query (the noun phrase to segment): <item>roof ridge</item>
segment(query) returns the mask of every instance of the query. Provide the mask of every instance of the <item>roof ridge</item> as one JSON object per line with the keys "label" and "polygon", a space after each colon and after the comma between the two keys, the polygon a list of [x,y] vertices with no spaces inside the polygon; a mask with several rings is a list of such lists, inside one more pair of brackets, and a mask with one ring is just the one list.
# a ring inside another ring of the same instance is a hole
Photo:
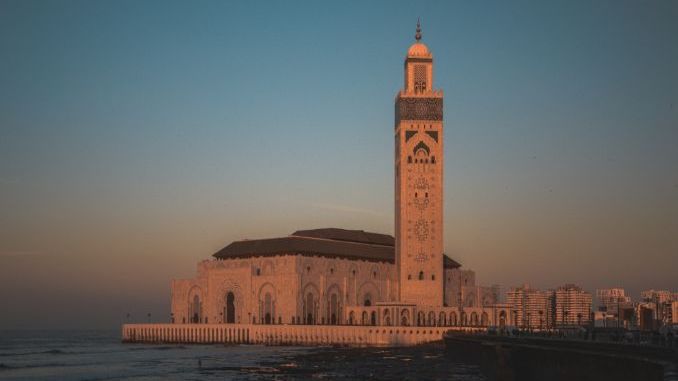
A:
{"label": "roof ridge", "polygon": [[350,244],[367,245],[385,247],[394,247],[394,245],[391,245],[376,243],[357,241],[346,240],[316,237],[306,236],[291,235],[284,237],[279,238],[295,238],[306,239],[326,241],[348,243]]}

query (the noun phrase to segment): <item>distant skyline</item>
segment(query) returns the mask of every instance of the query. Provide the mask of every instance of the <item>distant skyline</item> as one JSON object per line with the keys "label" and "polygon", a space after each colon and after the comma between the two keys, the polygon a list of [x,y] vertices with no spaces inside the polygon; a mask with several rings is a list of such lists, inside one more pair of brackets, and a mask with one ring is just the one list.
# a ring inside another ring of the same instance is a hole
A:
{"label": "distant skyline", "polygon": [[507,2],[294,2],[12,1],[0,0],[0,296],[4,305],[0,328],[117,328],[128,312],[137,321],[169,319],[169,280],[193,276],[195,265],[235,239],[288,235],[298,229],[337,227],[393,234],[393,100],[402,83],[402,63],[420,17],[425,41],[435,58],[434,86],[445,91],[445,250],[448,255],[476,272],[480,284],[500,284],[503,290],[526,283],[542,289],[574,282],[593,294],[597,288],[624,287],[636,301],[642,289],[678,289],[678,3],[618,1]]}

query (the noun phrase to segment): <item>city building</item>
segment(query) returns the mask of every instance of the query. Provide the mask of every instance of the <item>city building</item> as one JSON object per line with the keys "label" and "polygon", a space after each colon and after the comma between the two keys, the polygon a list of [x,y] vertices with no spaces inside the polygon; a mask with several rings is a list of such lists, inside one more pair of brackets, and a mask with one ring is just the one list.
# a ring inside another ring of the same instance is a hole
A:
{"label": "city building", "polygon": [[547,329],[553,327],[553,291],[544,291],[532,288],[526,284],[520,287],[511,288],[506,294],[507,304],[511,307],[512,315],[512,320],[516,326],[528,329]]}
{"label": "city building", "polygon": [[622,288],[611,288],[609,289],[600,289],[596,290],[597,301],[598,305],[598,311],[604,311],[614,315],[618,314],[618,310],[624,306],[628,306],[631,302],[631,298],[625,294],[625,290]]}
{"label": "city building", "polygon": [[656,290],[652,289],[650,290],[646,290],[641,292],[641,298],[644,302],[653,303],[659,303],[659,304],[676,300],[678,300],[678,294],[667,290]]}
{"label": "city building", "polygon": [[597,304],[597,308],[594,314],[595,327],[630,327],[634,320],[634,306],[630,296],[626,295],[624,288],[611,288],[609,289],[600,289],[596,290]]}
{"label": "city building", "polygon": [[556,327],[572,325],[585,325],[590,322],[590,318],[592,302],[591,294],[583,290],[579,287],[573,284],[566,284],[556,289],[554,295],[555,299],[554,303],[555,323]]}
{"label": "city building", "polygon": [[649,331],[654,330],[658,328],[656,322],[656,305],[652,303],[639,303],[636,309],[637,318],[638,324],[638,328],[644,331]]}
{"label": "city building", "polygon": [[[396,94],[394,132],[395,144],[395,236],[362,231],[328,228],[297,231],[288,236],[236,241],[213,254],[213,258],[199,262],[195,278],[172,280],[171,321],[175,324],[325,325],[360,326],[438,326],[479,327],[510,325],[510,307],[498,303],[498,288],[477,286],[474,271],[461,269],[461,265],[443,253],[443,162],[443,92],[433,87],[433,54],[421,40],[421,32],[418,25],[415,43],[408,49],[404,64],[404,88]],[[536,325],[540,318],[536,314],[532,318]]]}
{"label": "city building", "polygon": [[667,290],[658,290],[650,289],[652,290],[641,291],[641,297],[644,308],[652,311],[654,322],[653,324],[655,328],[665,324],[673,324],[675,314],[673,312],[673,303],[678,301],[678,294]]}

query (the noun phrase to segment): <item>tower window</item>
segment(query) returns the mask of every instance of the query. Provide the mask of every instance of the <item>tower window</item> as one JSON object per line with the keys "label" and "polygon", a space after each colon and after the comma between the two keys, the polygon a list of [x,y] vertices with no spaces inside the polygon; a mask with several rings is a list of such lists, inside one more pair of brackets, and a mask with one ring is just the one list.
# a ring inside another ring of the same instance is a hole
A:
{"label": "tower window", "polygon": [[419,280],[423,280],[424,279],[424,275],[423,271],[420,271],[419,276]]}
{"label": "tower window", "polygon": [[435,280],[435,275],[433,274],[432,273],[431,280]]}
{"label": "tower window", "polygon": [[407,162],[410,163],[412,163],[412,157],[410,156],[408,156]]}
{"label": "tower window", "polygon": [[435,164],[435,156],[432,156],[431,159],[431,163],[434,164]]}
{"label": "tower window", "polygon": [[411,274],[408,274],[408,280],[411,280],[412,278]]}
{"label": "tower window", "polygon": [[415,93],[423,93],[426,89],[426,65],[414,65],[414,87]]}

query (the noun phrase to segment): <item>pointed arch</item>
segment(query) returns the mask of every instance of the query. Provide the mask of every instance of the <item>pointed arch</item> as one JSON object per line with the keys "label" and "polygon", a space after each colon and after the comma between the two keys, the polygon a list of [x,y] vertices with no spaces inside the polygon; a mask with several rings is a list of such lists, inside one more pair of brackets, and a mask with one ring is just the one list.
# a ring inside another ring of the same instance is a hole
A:
{"label": "pointed arch", "polygon": [[313,283],[308,283],[303,287],[302,298],[302,315],[304,324],[317,324],[319,320],[318,318],[320,306],[320,295],[319,288]]}
{"label": "pointed arch", "polygon": [[[241,323],[245,321],[242,318],[242,312],[244,309],[243,291],[238,283],[231,279],[226,279],[220,283],[217,289],[217,295],[215,295],[214,300],[221,318],[219,322],[228,323],[229,321],[229,312],[232,318],[232,323]],[[232,294],[231,304],[229,304],[229,294]]]}
{"label": "pointed arch", "polygon": [[326,294],[326,319],[327,323],[333,325],[341,323],[340,318],[342,315],[342,305],[341,301],[342,299],[342,295],[341,288],[336,283],[332,283],[327,289]]}
{"label": "pointed arch", "polygon": [[187,294],[188,314],[188,321],[191,323],[201,323],[203,319],[203,308],[204,298],[202,288],[194,284],[189,290]]}
{"label": "pointed arch", "polygon": [[258,296],[258,304],[259,310],[258,314],[260,322],[263,324],[274,324],[276,315],[276,303],[277,291],[274,285],[269,282],[267,282],[259,287]]}
{"label": "pointed arch", "polygon": [[410,313],[408,309],[403,309],[401,312],[400,326],[409,326],[410,324]]}
{"label": "pointed arch", "polygon": [[458,324],[457,320],[457,316],[456,312],[452,311],[449,315],[449,320],[448,322],[450,326],[455,326]]}
{"label": "pointed arch", "polygon": [[475,311],[471,313],[471,320],[470,324],[473,326],[478,326],[479,324],[477,311],[476,313]]}
{"label": "pointed arch", "polygon": [[488,326],[489,324],[489,316],[487,312],[483,312],[481,316],[481,325],[484,326]]}
{"label": "pointed arch", "polygon": [[413,148],[414,156],[418,156],[419,152],[422,151],[425,153],[425,156],[429,156],[430,154],[430,148],[422,141],[421,141]]}
{"label": "pointed arch", "polygon": [[358,304],[364,306],[368,303],[371,307],[377,303],[375,302],[381,301],[379,289],[373,282],[367,281],[362,284],[359,288],[358,293]]}

